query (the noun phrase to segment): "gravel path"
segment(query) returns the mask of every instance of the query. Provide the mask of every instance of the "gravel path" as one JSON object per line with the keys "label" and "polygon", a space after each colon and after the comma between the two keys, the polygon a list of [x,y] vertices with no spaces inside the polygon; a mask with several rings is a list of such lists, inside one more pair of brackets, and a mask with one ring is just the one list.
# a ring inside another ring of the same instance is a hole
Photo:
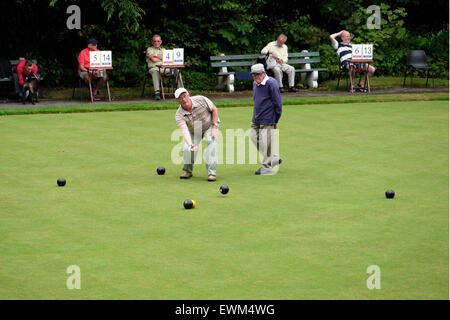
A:
{"label": "gravel path", "polygon": [[[5,100],[0,100],[0,108],[13,108],[59,106],[84,105],[88,105],[92,104],[88,99],[82,101],[76,100],[43,100],[39,103],[33,106],[31,103],[24,104]],[[438,93],[449,92],[449,88],[401,88],[378,89],[372,90],[371,95],[386,94],[417,93]],[[335,96],[369,95],[366,93],[352,93],[345,91],[322,91],[307,90],[296,93],[283,93],[281,97],[312,97]],[[213,100],[236,99],[241,99],[252,98],[252,94],[249,90],[245,92],[225,93],[221,92],[205,94]],[[152,103],[157,102],[151,98],[145,99],[133,99],[119,100],[110,102],[106,101],[102,101],[94,102],[94,104],[116,104],[139,103]],[[166,99],[167,102],[175,102],[175,99]]]}

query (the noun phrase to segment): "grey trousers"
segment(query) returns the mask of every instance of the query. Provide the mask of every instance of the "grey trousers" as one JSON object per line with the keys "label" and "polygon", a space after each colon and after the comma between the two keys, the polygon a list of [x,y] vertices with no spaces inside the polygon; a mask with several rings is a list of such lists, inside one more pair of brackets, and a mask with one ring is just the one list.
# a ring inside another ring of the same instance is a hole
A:
{"label": "grey trousers", "polygon": [[281,64],[277,63],[275,67],[271,69],[274,73],[274,77],[278,82],[281,89],[283,86],[282,80],[283,78],[283,72],[287,74],[288,76],[288,83],[289,87],[293,87],[295,84],[295,69],[293,66],[286,64],[287,63]]}
{"label": "grey trousers", "polygon": [[274,153],[274,141],[273,137],[274,131],[274,125],[265,125],[252,123],[250,137],[252,142],[256,147],[263,157],[262,163],[262,167],[266,169],[271,170],[272,167],[279,162],[280,158],[277,154]]}
{"label": "grey trousers", "polygon": [[184,162],[183,171],[187,173],[192,173],[193,171],[194,163],[197,156],[198,148],[201,143],[203,137],[207,143],[204,153],[204,158],[208,175],[216,175],[217,167],[218,163],[217,144],[216,139],[212,139],[211,134],[211,127],[209,127],[203,135],[195,135],[192,133],[190,133],[192,141],[196,148],[194,152],[189,151],[189,147],[186,143],[183,150],[183,156]]}

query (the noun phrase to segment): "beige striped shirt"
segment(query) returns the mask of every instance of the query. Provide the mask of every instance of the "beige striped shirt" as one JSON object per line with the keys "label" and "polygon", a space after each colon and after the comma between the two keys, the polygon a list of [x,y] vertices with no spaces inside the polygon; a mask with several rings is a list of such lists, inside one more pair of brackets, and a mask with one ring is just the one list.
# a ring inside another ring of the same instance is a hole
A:
{"label": "beige striped shirt", "polygon": [[181,129],[181,126],[186,125],[191,133],[195,133],[194,129],[199,132],[201,131],[203,135],[212,124],[212,110],[214,105],[212,101],[204,96],[199,95],[190,97],[192,102],[192,112],[187,111],[180,105],[176,113],[175,118],[177,124]]}

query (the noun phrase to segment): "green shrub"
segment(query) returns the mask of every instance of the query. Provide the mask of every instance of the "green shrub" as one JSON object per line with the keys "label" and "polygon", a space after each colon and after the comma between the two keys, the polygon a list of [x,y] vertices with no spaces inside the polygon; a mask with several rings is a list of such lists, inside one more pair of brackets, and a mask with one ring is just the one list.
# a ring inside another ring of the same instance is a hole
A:
{"label": "green shrub", "polygon": [[182,72],[182,77],[184,86],[190,90],[212,90],[216,89],[217,85],[217,76],[210,72],[202,72],[185,69]]}
{"label": "green shrub", "polygon": [[114,69],[110,72],[111,76],[111,84],[115,86],[126,87],[132,87],[141,86],[146,67],[135,54],[122,54],[118,53],[113,57],[114,61]]}

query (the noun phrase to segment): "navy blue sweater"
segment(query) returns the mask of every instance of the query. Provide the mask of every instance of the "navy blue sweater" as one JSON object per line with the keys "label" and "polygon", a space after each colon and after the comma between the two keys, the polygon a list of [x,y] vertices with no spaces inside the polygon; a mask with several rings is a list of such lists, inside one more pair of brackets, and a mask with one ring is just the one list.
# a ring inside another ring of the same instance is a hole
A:
{"label": "navy blue sweater", "polygon": [[282,101],[277,80],[271,77],[267,77],[269,78],[265,84],[266,85],[257,85],[254,81],[253,85],[254,103],[254,110],[252,122],[256,124],[271,125],[277,124],[281,116],[282,112]]}

